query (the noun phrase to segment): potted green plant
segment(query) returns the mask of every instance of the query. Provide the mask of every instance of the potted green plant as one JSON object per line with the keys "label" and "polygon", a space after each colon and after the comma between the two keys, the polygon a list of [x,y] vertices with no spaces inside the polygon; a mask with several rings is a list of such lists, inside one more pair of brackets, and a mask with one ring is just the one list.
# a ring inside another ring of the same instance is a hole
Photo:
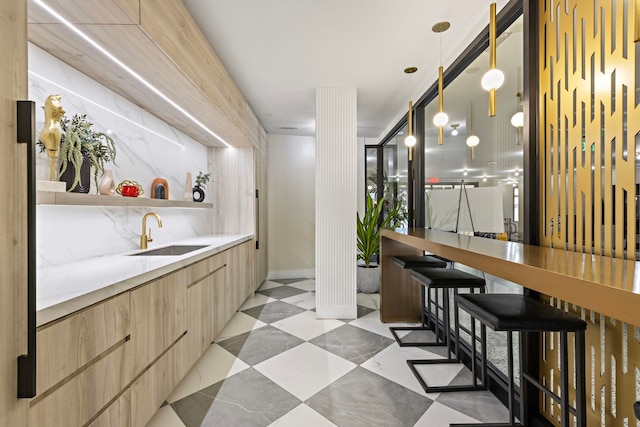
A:
{"label": "potted green plant", "polygon": [[193,192],[193,202],[202,202],[205,197],[204,188],[206,188],[206,184],[210,179],[210,173],[205,174],[200,170],[197,176],[195,185],[192,190]]}
{"label": "potted green plant", "polygon": [[[93,168],[93,175],[97,193],[98,191],[98,178],[104,174],[105,165],[112,161],[115,165],[116,149],[113,139],[105,133],[94,131],[92,127],[93,123],[89,122],[85,115],[76,114],[70,119],[64,115],[61,120],[61,125],[63,132],[61,140],[58,169],[58,179],[67,183],[67,191],[74,192],[88,193],[90,188],[90,178],[91,168]],[[39,142],[41,148],[44,146]]]}
{"label": "potted green plant", "polygon": [[378,292],[380,287],[380,274],[379,265],[373,262],[373,258],[379,252],[380,242],[380,227],[387,228],[393,223],[400,210],[400,205],[396,205],[382,221],[380,222],[384,201],[383,197],[375,206],[371,196],[367,194],[365,204],[365,213],[362,219],[357,213],[357,248],[358,250],[357,259],[362,261],[362,264],[358,265],[357,274],[358,291],[366,293],[371,293]]}

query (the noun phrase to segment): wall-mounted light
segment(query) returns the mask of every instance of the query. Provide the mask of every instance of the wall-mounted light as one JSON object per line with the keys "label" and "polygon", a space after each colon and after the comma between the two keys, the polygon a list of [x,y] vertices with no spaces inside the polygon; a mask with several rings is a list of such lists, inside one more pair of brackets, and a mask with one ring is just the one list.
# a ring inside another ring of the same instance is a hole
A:
{"label": "wall-mounted light", "polygon": [[440,65],[438,69],[438,113],[434,116],[433,121],[434,125],[438,127],[438,144],[442,146],[444,137],[444,127],[448,122],[449,119],[447,114],[443,110],[443,70],[441,54],[442,54],[442,42],[441,44],[442,33],[450,28],[450,23],[446,21],[436,23],[432,28],[432,31],[439,34],[440,40]]}
{"label": "wall-mounted light", "polygon": [[[408,156],[409,161],[412,161],[412,154],[413,148],[416,144],[417,140],[413,134],[413,119],[412,121],[413,113],[413,104],[411,99],[410,99],[408,109],[408,134],[405,138],[404,143],[408,147],[409,151]],[[405,73],[409,75],[410,85],[410,98],[412,94],[411,75],[417,71],[417,67],[409,67],[404,70]]]}
{"label": "wall-mounted light", "polygon": [[449,126],[452,128],[451,135],[453,136],[457,136],[459,133],[458,129],[459,125],[458,123],[454,123]]}
{"label": "wall-mounted light", "polygon": [[467,176],[468,174],[468,172],[465,168],[463,171],[463,176]]}
{"label": "wall-mounted light", "polygon": [[496,3],[490,3],[489,45],[490,49],[490,69],[483,75],[481,82],[483,88],[489,92],[489,116],[493,118],[496,114],[496,90],[501,87],[504,82],[505,77],[503,72],[497,68],[496,51],[497,39],[496,20]]}
{"label": "wall-mounted light", "polygon": [[466,145],[471,148],[471,159],[474,160],[475,156],[474,150],[476,146],[480,143],[479,137],[474,134],[473,113],[473,105],[471,102],[470,107],[470,118],[469,122],[470,136],[466,140]]}

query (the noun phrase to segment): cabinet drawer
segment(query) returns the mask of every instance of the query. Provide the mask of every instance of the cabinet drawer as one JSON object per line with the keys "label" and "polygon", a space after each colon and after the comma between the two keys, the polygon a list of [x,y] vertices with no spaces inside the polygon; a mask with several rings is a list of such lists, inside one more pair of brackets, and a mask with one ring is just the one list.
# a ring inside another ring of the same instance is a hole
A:
{"label": "cabinet drawer", "polygon": [[29,426],[82,426],[90,420],[115,398],[128,384],[132,378],[129,360],[130,342],[127,341],[74,375],[30,401],[29,420]]}
{"label": "cabinet drawer", "polygon": [[144,427],[186,373],[187,369],[187,359],[188,343],[185,335],[161,357],[145,372],[140,377],[131,387],[131,427]]}
{"label": "cabinet drawer", "polygon": [[130,414],[131,400],[130,391],[128,390],[113,403],[97,418],[89,424],[89,427],[130,427]]}
{"label": "cabinet drawer", "polygon": [[93,306],[88,309],[57,322],[39,328],[36,335],[38,352],[37,353],[37,394],[40,394],[72,374],[125,338],[129,333],[129,294],[124,294]]}
{"label": "cabinet drawer", "polygon": [[134,375],[139,374],[178,339],[182,336],[187,329],[186,324],[186,300],[187,274],[185,270],[180,271],[166,276],[141,287],[131,292],[131,340],[133,348],[133,363]]}

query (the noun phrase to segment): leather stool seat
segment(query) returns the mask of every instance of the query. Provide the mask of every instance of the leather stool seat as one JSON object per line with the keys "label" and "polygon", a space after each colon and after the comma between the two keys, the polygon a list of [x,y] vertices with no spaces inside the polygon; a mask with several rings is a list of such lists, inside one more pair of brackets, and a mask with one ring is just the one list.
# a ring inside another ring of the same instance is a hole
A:
{"label": "leather stool seat", "polygon": [[394,264],[404,269],[425,268],[447,268],[447,262],[432,256],[395,256],[393,259]]}
{"label": "leather stool seat", "polygon": [[[456,306],[470,314],[474,323],[474,318],[495,331],[507,331],[508,393],[509,423],[500,425],[518,426],[528,423],[530,416],[526,413],[529,389],[534,387],[560,404],[561,426],[566,427],[573,424],[570,420],[570,413],[575,416],[575,426],[586,426],[585,358],[585,340],[584,336],[587,325],[585,321],[574,315],[527,296],[519,294],[456,294],[455,299]],[[523,351],[522,338],[526,333],[555,332],[560,334],[560,367],[561,379],[558,385],[561,395],[557,395],[541,384],[535,372],[526,372],[526,366],[523,362]],[[521,383],[520,390],[520,424],[516,421],[514,412],[515,400],[515,391],[513,361],[513,332],[520,332],[521,343],[520,348]],[[576,386],[575,407],[570,407],[569,387],[568,332],[575,333],[575,380]],[[495,422],[487,424],[451,424],[459,427],[482,426],[496,426]],[[476,358],[475,349],[471,359]],[[470,338],[475,342],[475,335]]]}

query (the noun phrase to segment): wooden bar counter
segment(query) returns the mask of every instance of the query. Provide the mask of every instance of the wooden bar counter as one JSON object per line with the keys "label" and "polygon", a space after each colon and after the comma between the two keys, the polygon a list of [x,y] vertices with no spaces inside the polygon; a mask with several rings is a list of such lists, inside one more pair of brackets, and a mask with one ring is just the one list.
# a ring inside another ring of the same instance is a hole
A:
{"label": "wooden bar counter", "polygon": [[425,229],[412,228],[408,229],[381,230],[381,260],[382,272],[381,295],[381,318],[383,322],[420,321],[420,291],[418,285],[410,283],[408,276],[392,263],[395,255],[417,255],[427,251],[539,292],[571,303],[635,326],[640,326],[640,264],[635,261],[496,240]]}

